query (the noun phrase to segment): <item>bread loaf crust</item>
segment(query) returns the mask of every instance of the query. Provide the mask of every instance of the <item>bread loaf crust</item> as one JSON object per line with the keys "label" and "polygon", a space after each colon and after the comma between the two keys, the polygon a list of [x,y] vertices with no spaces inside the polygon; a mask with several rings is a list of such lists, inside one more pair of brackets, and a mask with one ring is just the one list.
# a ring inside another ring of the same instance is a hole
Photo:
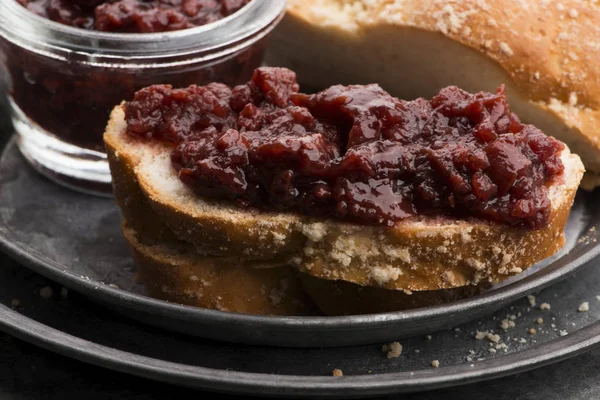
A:
{"label": "bread loaf crust", "polygon": [[[517,1],[467,0],[458,2],[434,0],[357,0],[344,2],[337,0],[291,0],[288,4],[288,13],[274,33],[267,59],[268,64],[291,68],[297,72],[300,83],[318,88],[340,83],[379,83],[393,95],[402,98],[431,97],[443,86],[456,85],[470,92],[483,90],[492,91],[500,84],[506,84],[510,106],[525,122],[534,124],[545,132],[565,142],[573,152],[580,156],[589,174],[600,174],[600,71],[596,67],[600,62],[599,30],[600,10],[598,4],[573,0],[554,2],[533,0]],[[586,182],[596,184],[597,179]]]}

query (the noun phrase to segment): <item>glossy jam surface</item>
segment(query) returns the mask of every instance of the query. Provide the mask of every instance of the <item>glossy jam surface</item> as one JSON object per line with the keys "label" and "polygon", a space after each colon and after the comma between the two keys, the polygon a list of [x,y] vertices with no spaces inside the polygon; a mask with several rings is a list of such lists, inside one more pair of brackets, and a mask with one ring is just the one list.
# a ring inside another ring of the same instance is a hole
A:
{"label": "glossy jam surface", "polygon": [[397,221],[416,215],[446,215],[464,218],[473,217],[536,229],[547,226],[551,208],[547,186],[564,173],[560,155],[564,145],[533,126],[522,124],[510,110],[502,87],[495,93],[470,94],[455,87],[444,88],[432,99],[401,100],[393,97],[377,85],[353,86],[334,86],[314,94],[300,94],[295,74],[284,68],[258,68],[249,83],[232,88],[221,84],[174,89],[166,84],[143,88],[124,106],[129,134],[175,143],[171,160],[182,181],[203,196],[234,201],[241,207],[274,211],[293,211],[308,215],[336,218],[362,224],[381,224],[391,226]]}
{"label": "glossy jam surface", "polygon": [[233,85],[245,82],[252,76],[253,72],[262,62],[266,43],[264,39],[219,62],[213,63],[200,62],[179,67],[163,68],[135,68],[129,69],[87,66],[81,63],[67,63],[34,53],[15,45],[0,38],[0,53],[5,55],[5,64],[11,79],[11,98],[29,119],[64,142],[95,151],[105,152],[102,136],[111,110],[124,99],[131,99],[139,89],[158,83],[169,82],[176,86],[184,87],[194,83],[206,84],[218,80]]}
{"label": "glossy jam surface", "polygon": [[185,29],[203,25],[216,21],[234,13],[252,0],[15,0],[29,10],[41,16],[63,24],[85,29],[110,32],[137,33],[146,33],[170,31]]}

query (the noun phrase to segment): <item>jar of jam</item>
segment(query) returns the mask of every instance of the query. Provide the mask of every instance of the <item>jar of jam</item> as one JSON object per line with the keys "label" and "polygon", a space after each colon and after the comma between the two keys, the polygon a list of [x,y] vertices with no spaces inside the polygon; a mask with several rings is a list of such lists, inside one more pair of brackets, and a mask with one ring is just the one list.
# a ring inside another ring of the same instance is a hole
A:
{"label": "jar of jam", "polygon": [[[213,0],[209,1],[119,0],[81,0],[57,3],[75,8],[62,10],[43,9],[56,3],[43,0],[1,0],[0,5],[0,60],[8,72],[11,115],[20,151],[35,169],[57,182],[90,193],[111,195],[111,179],[102,138],[111,109],[143,87],[159,83],[182,87],[218,82],[235,85],[248,81],[256,67],[261,64],[268,35],[281,19],[285,10],[285,0]],[[207,4],[235,10],[230,13],[204,15],[200,17],[185,19],[177,15],[200,15]],[[85,15],[85,7],[114,7],[102,16],[97,10]],[[139,19],[135,18],[136,7],[140,7]],[[175,6],[193,9],[178,10]]]}

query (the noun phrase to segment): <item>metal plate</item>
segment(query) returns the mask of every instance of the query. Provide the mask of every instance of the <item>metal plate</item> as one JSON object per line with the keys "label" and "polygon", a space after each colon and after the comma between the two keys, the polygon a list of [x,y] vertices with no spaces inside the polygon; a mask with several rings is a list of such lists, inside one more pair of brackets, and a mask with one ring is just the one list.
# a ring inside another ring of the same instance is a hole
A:
{"label": "metal plate", "polygon": [[[250,344],[308,347],[321,346],[342,346],[381,342],[442,330],[486,315],[525,295],[563,279],[595,256],[600,250],[595,238],[600,224],[599,193],[578,193],[567,228],[568,242],[562,252],[509,282],[482,295],[445,305],[393,313],[343,317],[283,317],[246,315],[202,309],[165,302],[145,296],[143,289],[134,282],[134,267],[130,253],[120,230],[118,209],[112,200],[84,195],[61,187],[45,179],[28,167],[11,141],[6,148],[0,161],[0,248],[37,272],[87,296],[119,312],[144,322],[171,330],[208,338]],[[115,283],[120,289],[108,286]]]}
{"label": "metal plate", "polygon": [[[532,369],[573,356],[598,345],[600,341],[600,302],[596,298],[600,284],[600,270],[595,260],[569,278],[536,295],[538,305],[545,301],[551,304],[551,310],[541,310],[537,307],[531,307],[527,299],[522,299],[490,316],[461,326],[458,330],[445,331],[434,334],[431,339],[421,336],[401,340],[403,351],[399,358],[387,359],[379,345],[319,349],[281,348],[241,345],[207,340],[169,332],[130,320],[93,303],[83,296],[71,291],[66,297],[61,295],[61,287],[22,267],[16,266],[0,253],[0,329],[47,349],[87,362],[107,368],[185,386],[228,392],[283,397],[360,397],[427,390],[495,378]],[[499,344],[473,338],[477,330],[494,330],[499,336]],[[499,328],[500,321],[508,315],[515,315],[515,326],[506,332]],[[49,298],[42,298],[39,291],[49,284],[54,294]],[[590,310],[584,313],[576,311],[583,300],[589,300]],[[333,378],[330,372],[335,368],[343,369],[345,377]],[[440,368],[430,368],[433,359],[440,360]],[[10,306],[13,299],[19,299],[20,304],[12,310]],[[537,330],[534,336],[527,332],[532,326]],[[542,316],[542,325],[534,322]]]}

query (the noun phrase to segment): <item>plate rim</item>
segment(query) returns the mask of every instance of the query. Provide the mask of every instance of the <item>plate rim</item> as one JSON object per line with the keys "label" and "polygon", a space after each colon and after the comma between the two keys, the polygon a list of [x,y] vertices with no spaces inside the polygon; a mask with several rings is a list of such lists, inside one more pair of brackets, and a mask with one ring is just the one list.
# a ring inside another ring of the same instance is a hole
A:
{"label": "plate rim", "polygon": [[351,375],[342,377],[269,374],[223,370],[173,362],[137,354],[99,344],[46,325],[9,308],[2,304],[0,308],[0,330],[37,346],[70,358],[115,371],[176,385],[228,393],[291,397],[339,397],[352,398],[415,392],[463,385],[525,372],[574,357],[600,345],[600,320],[569,334],[526,349],[475,363],[452,364],[433,368],[391,373]]}
{"label": "plate rim", "polygon": [[[147,313],[149,310],[158,316],[163,315],[180,318],[184,317],[189,321],[201,321],[205,323],[238,323],[245,327],[258,326],[269,329],[293,329],[308,333],[328,331],[345,331],[350,329],[365,328],[374,329],[409,321],[425,321],[451,313],[464,313],[488,306],[505,304],[547,287],[571,275],[588,262],[600,254],[600,241],[590,241],[564,255],[539,271],[490,292],[445,304],[402,311],[382,313],[345,316],[275,316],[246,314],[206,309],[159,300],[145,295],[111,287],[96,280],[85,279],[54,260],[18,240],[2,218],[0,221],[0,250],[39,274],[92,298],[134,311]],[[0,162],[4,160],[11,150],[19,152],[13,136],[5,145],[0,156]],[[596,214],[600,221],[600,204]],[[585,229],[590,230],[588,224]]]}

